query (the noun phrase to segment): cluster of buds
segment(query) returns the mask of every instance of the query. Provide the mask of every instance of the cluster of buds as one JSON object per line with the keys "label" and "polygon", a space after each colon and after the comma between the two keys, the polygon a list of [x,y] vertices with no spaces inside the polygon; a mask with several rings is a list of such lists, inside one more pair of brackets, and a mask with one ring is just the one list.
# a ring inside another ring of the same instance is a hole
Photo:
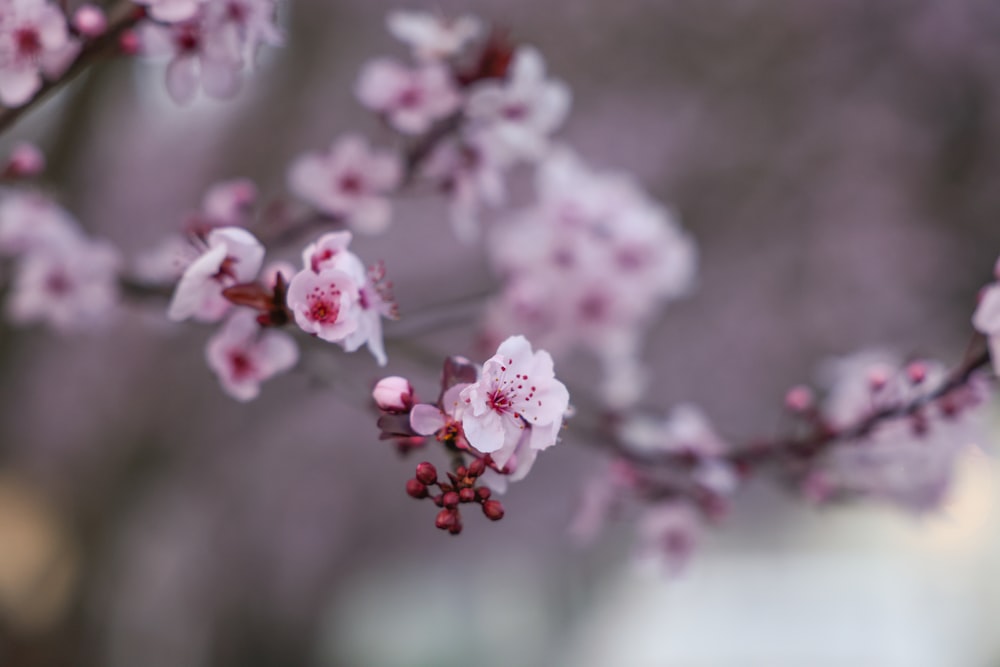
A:
{"label": "cluster of buds", "polygon": [[[406,488],[407,494],[416,499],[429,499],[440,509],[435,519],[435,526],[454,535],[461,533],[463,527],[459,505],[477,503],[481,505],[483,514],[492,521],[498,521],[504,517],[504,508],[500,501],[491,498],[492,492],[490,488],[476,485],[480,478],[493,463],[488,455],[486,457],[474,459],[468,466],[458,465],[454,472],[446,473],[447,481],[443,481],[438,478],[438,472],[434,465],[428,462],[421,462],[416,468],[415,477],[407,481]],[[430,489],[434,486],[438,487],[438,492],[433,494]]]}

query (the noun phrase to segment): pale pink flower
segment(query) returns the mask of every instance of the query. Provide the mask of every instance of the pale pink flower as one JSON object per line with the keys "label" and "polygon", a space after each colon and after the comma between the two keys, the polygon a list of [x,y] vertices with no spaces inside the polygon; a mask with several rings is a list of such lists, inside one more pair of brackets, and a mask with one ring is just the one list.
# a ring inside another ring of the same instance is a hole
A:
{"label": "pale pink flower", "polygon": [[250,220],[250,214],[257,201],[258,193],[255,183],[248,179],[234,179],[214,184],[204,196],[202,204],[202,214],[208,224],[220,226],[245,226]]}
{"label": "pale pink flower", "polygon": [[359,135],[352,134],[341,138],[335,142],[327,153],[309,153],[298,158],[290,168],[288,176],[289,188],[298,196],[322,212],[335,217],[342,217],[354,230],[368,233],[379,233],[387,228],[391,219],[391,207],[385,196],[399,185],[402,175],[402,166],[398,156],[391,152],[370,149],[365,139]]}
{"label": "pale pink flower", "polygon": [[205,322],[219,321],[231,306],[221,292],[227,287],[252,281],[260,271],[265,249],[250,232],[238,227],[223,227],[212,230],[206,237],[206,246],[202,254],[188,266],[176,288],[168,312],[169,319],[179,321],[191,318]]}
{"label": "pale pink flower", "polygon": [[293,277],[288,288],[287,303],[294,315],[296,323],[303,330],[329,342],[340,342],[356,331],[359,323],[358,286],[352,277],[343,271],[336,269],[327,269],[317,273],[308,269],[300,272]]}
{"label": "pale pink flower", "polygon": [[[502,466],[517,454],[524,459],[533,458],[532,450],[546,449],[556,443],[568,405],[569,397],[566,386],[555,378],[552,357],[545,351],[534,352],[529,342],[522,336],[513,336],[502,342],[493,358],[485,362],[481,379],[463,390],[460,397],[465,404],[462,421],[464,432],[470,444],[482,453],[492,453],[498,465]],[[526,428],[529,432],[527,442],[521,440]]]}
{"label": "pale pink flower", "polygon": [[119,301],[118,275],[121,267],[121,256],[109,243],[75,239],[63,243],[50,245],[30,251],[19,261],[7,307],[7,313],[10,320],[18,324],[45,323],[62,332],[88,331],[101,328],[109,323],[115,314]]}
{"label": "pale pink flower", "polygon": [[230,45],[232,50],[240,54],[245,65],[252,68],[257,49],[260,45],[279,46],[283,43],[283,37],[275,22],[276,14],[276,0],[211,0],[205,7],[205,23],[212,27],[214,38]]}
{"label": "pale pink flower", "polygon": [[147,6],[151,16],[157,20],[167,23],[175,23],[185,21],[195,17],[200,8],[205,4],[205,0],[133,0],[138,4]]}
{"label": "pale pink flower", "polygon": [[303,267],[317,273],[329,268],[338,268],[350,274],[355,280],[360,282],[364,275],[364,266],[360,259],[348,250],[353,237],[350,231],[342,231],[325,234],[315,242],[307,246],[303,252]]}
{"label": "pale pink flower", "polygon": [[392,35],[411,47],[415,58],[422,61],[433,61],[445,59],[457,54],[469,42],[479,36],[482,30],[482,22],[474,16],[463,16],[451,19],[418,10],[393,10],[387,15],[387,28]]}
{"label": "pale pink flower", "polygon": [[536,160],[542,157],[548,149],[550,136],[563,124],[570,107],[570,91],[562,81],[551,80],[546,77],[544,61],[536,48],[522,47],[516,51],[506,81],[486,80],[475,85],[470,92],[465,107],[467,116],[475,128],[488,133],[514,157],[527,160]]}
{"label": "pale pink flower", "polygon": [[103,9],[97,5],[89,4],[85,4],[77,8],[73,15],[73,25],[80,35],[91,38],[97,37],[105,33],[107,29],[107,17]]}
{"label": "pale pink flower", "polygon": [[205,353],[208,365],[218,377],[223,388],[233,398],[244,402],[252,400],[259,395],[261,383],[280,373],[287,371],[298,362],[299,350],[293,338],[286,333],[274,330],[263,329],[257,324],[254,312],[247,310],[240,310],[229,317],[225,324],[208,342]]}
{"label": "pale pink flower", "polygon": [[390,125],[400,132],[413,135],[426,133],[435,121],[445,118],[457,110],[461,103],[461,97],[456,89],[449,71],[441,65],[429,64],[411,68],[389,58],[381,58],[368,63],[362,70],[356,88],[356,94],[363,105],[372,110],[383,114]]}
{"label": "pale pink flower", "polygon": [[379,380],[373,389],[373,399],[380,410],[391,412],[405,412],[414,406],[414,391],[409,381],[405,378],[398,376],[391,376]]}
{"label": "pale pink flower", "polygon": [[77,222],[69,213],[48,198],[38,193],[27,191],[5,193],[0,199],[0,255],[12,256],[46,247],[55,246],[82,239],[82,235]]}
{"label": "pale pink flower", "polygon": [[679,575],[688,563],[699,541],[702,528],[701,520],[696,511],[685,503],[661,503],[645,510],[639,520],[637,528],[639,541],[636,557],[642,567],[655,568],[674,576]]}
{"label": "pale pink flower", "polygon": [[974,313],[972,321],[974,327],[987,338],[991,359],[995,372],[1000,373],[1000,283],[993,283],[982,290],[979,303]]}
{"label": "pale pink flower", "polygon": [[180,105],[190,103],[201,89],[211,98],[226,99],[233,97],[240,89],[243,60],[238,44],[225,39],[204,21],[197,17],[191,20],[164,26],[147,22],[140,26],[140,38],[144,53],[149,56],[164,56],[170,59],[166,73],[167,90],[173,100]]}
{"label": "pale pink flower", "polygon": [[28,101],[42,85],[42,71],[58,65],[62,55],[71,43],[64,14],[56,5],[44,0],[18,0],[6,2],[0,7],[0,102],[9,107],[18,107]]}

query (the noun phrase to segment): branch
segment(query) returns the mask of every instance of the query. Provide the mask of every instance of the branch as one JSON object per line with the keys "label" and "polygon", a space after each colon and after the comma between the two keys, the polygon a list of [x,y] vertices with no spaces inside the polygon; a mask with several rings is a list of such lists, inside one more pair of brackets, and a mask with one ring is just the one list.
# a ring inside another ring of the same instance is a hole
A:
{"label": "branch", "polygon": [[9,129],[24,115],[59,89],[73,80],[82,73],[92,64],[107,55],[112,55],[116,52],[121,35],[132,27],[145,16],[145,12],[127,0],[122,0],[109,11],[107,32],[86,42],[75,59],[60,76],[52,80],[45,81],[36,94],[24,104],[16,108],[0,110],[0,134]]}

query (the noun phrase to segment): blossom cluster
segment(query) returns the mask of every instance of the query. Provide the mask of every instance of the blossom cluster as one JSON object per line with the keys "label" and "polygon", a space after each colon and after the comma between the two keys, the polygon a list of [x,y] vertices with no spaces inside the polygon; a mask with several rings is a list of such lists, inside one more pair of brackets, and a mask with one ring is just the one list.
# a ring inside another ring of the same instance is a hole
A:
{"label": "blossom cluster", "polygon": [[191,102],[201,90],[211,98],[228,99],[240,90],[244,72],[253,68],[258,48],[263,45],[278,46],[284,40],[276,24],[277,0],[135,0],[138,4],[146,6],[149,18],[141,23],[136,30],[140,51],[147,57],[169,59],[166,74],[167,91],[176,103],[183,104]]}
{"label": "blossom cluster", "polygon": [[[95,331],[106,327],[114,319],[119,303],[119,273],[123,264],[119,253],[108,241],[89,239],[79,223],[71,214],[42,192],[26,187],[11,187],[0,194],[0,257],[9,261],[12,271],[6,306],[6,319],[18,325],[44,324],[64,333]],[[18,179],[38,175],[44,165],[44,157],[31,146],[21,145],[12,154],[4,171],[7,178]]]}
{"label": "blossom cluster", "polygon": [[59,5],[49,0],[3,0],[0,4],[0,103],[7,107],[17,107],[25,103],[41,88],[44,78],[54,78],[60,74],[79,49],[79,44],[72,34],[65,15]]}
{"label": "blossom cluster", "polygon": [[[502,342],[494,355],[479,368],[464,358],[455,357],[446,362],[439,396],[434,404],[418,403],[409,382],[399,377],[386,378],[377,384],[372,394],[382,414],[379,423],[385,438],[409,440],[417,436],[432,437],[450,453],[461,458],[470,456],[473,462],[462,468],[467,474],[458,474],[450,483],[459,494],[466,488],[474,489],[476,480],[496,492],[506,492],[508,483],[521,480],[529,473],[539,453],[557,443],[564,420],[569,410],[569,394],[566,386],[555,377],[552,357],[546,351],[535,351],[524,336],[513,336]],[[466,494],[469,502],[489,499],[489,494],[473,496]],[[426,493],[411,485],[410,496],[425,497]],[[448,490],[440,500],[446,510],[456,510],[446,502]],[[418,480],[425,486],[430,484],[418,475]],[[490,517],[489,505],[484,505],[484,512]]]}

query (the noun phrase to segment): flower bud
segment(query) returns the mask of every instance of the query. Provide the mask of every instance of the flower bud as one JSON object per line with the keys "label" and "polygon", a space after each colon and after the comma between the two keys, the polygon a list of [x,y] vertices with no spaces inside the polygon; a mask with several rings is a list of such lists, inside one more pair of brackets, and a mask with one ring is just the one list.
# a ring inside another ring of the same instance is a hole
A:
{"label": "flower bud", "polygon": [[461,502],[466,503],[472,502],[475,500],[476,496],[474,489],[466,487],[460,490],[458,495]]}
{"label": "flower bud", "polygon": [[138,54],[142,47],[140,40],[136,32],[132,30],[126,30],[119,36],[119,48],[122,54],[128,56],[134,56]]}
{"label": "flower bud", "polygon": [[37,147],[27,142],[22,142],[15,146],[9,157],[4,173],[6,177],[17,178],[32,177],[41,174],[45,167],[45,157]]}
{"label": "flower bud", "polygon": [[916,361],[909,364],[906,369],[907,374],[912,384],[917,385],[921,384],[926,379],[928,370],[926,363],[920,361]]}
{"label": "flower bud", "polygon": [[788,410],[795,413],[802,413],[812,408],[814,404],[814,395],[811,388],[801,385],[790,388],[785,397],[785,405]]}
{"label": "flower bud", "polygon": [[456,520],[448,529],[449,533],[453,535],[457,535],[462,532],[463,526],[460,520]]}
{"label": "flower bud", "polygon": [[91,4],[87,4],[79,7],[76,11],[73,17],[73,26],[82,36],[91,38],[101,36],[107,29],[107,19],[105,13],[101,8]]}
{"label": "flower bud", "polygon": [[452,528],[458,521],[458,514],[456,510],[448,509],[442,509],[437,515],[435,519],[435,525],[438,529],[445,530]]}
{"label": "flower bud", "polygon": [[474,459],[468,468],[468,474],[473,477],[477,477],[483,474],[486,467],[486,463],[481,459]]}
{"label": "flower bud", "polygon": [[476,494],[479,500],[483,500],[484,501],[490,498],[491,494],[491,489],[484,487],[480,487],[476,489]]}
{"label": "flower bud", "polygon": [[422,499],[428,497],[428,491],[426,485],[421,482],[418,479],[412,478],[406,482],[406,488],[407,494],[416,499]]}
{"label": "flower bud", "polygon": [[444,494],[444,496],[442,500],[445,508],[454,509],[459,504],[460,500],[459,494],[453,491],[451,491]]}
{"label": "flower bud", "polygon": [[497,521],[503,518],[504,514],[504,509],[500,501],[494,500],[487,500],[483,505],[483,512],[486,516],[488,518],[493,521]]}
{"label": "flower bud", "polygon": [[375,386],[373,390],[373,397],[379,409],[388,412],[405,412],[412,408],[414,401],[414,393],[412,387],[407,379],[397,376],[391,376],[382,379]]}
{"label": "flower bud", "polygon": [[437,483],[437,472],[435,466],[428,462],[421,462],[416,468],[416,479],[426,485],[431,485]]}

